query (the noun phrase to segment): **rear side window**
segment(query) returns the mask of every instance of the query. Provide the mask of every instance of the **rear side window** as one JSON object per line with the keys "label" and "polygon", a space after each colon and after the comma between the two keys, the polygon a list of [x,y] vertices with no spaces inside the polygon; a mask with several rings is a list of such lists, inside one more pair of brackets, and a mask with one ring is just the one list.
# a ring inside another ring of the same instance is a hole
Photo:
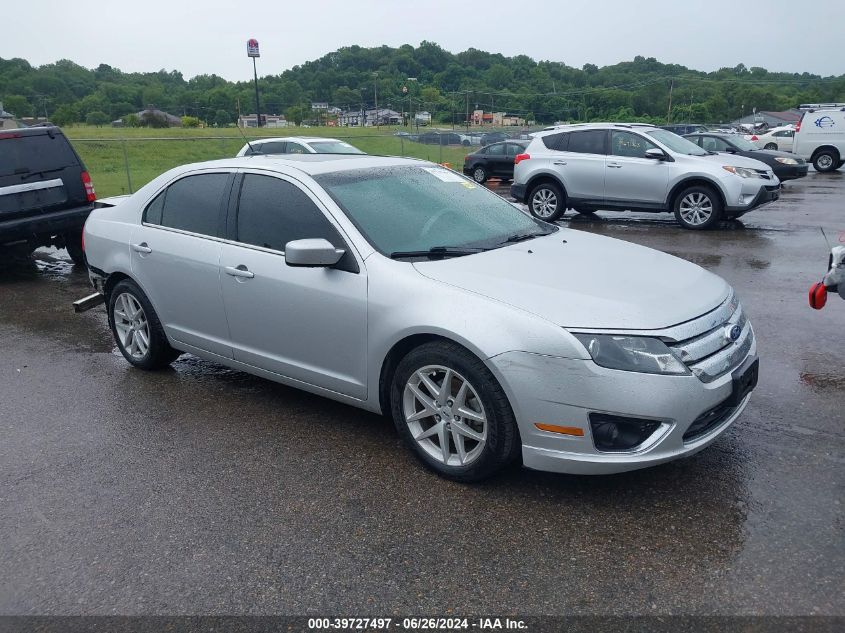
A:
{"label": "rear side window", "polygon": [[248,174],[244,178],[241,190],[237,221],[237,241],[283,252],[287,242],[298,239],[315,238],[324,238],[337,247],[344,246],[336,230],[310,198],[300,189],[289,182],[272,177]]}
{"label": "rear side window", "polygon": [[504,155],[505,151],[504,152],[505,148],[503,144],[499,144],[495,145],[492,145],[486,148],[485,154],[491,156],[499,156]]}
{"label": "rear side window", "polygon": [[284,154],[286,150],[286,142],[268,142],[266,143],[252,145],[255,149],[255,154]]}
{"label": "rear side window", "polygon": [[62,134],[40,134],[29,136],[6,136],[0,135],[0,176],[8,176],[27,173],[62,169],[71,166],[78,166],[79,162],[67,139]]}
{"label": "rear side window", "polygon": [[191,232],[203,235],[219,236],[220,211],[229,175],[224,173],[215,174],[200,174],[183,178],[174,183],[152,201],[146,210],[144,220],[149,223]]}
{"label": "rear side window", "polygon": [[542,141],[548,149],[559,151],[567,151],[569,134],[567,133],[560,133],[558,134],[553,134],[542,137]]}
{"label": "rear side window", "polygon": [[586,130],[569,133],[570,136],[567,151],[576,153],[597,154],[606,154],[606,146],[607,132],[604,130]]}

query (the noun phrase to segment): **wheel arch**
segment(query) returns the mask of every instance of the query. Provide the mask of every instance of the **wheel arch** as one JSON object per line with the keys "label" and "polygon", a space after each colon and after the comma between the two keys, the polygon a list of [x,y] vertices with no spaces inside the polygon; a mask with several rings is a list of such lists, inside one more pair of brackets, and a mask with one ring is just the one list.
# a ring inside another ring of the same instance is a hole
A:
{"label": "wheel arch", "polygon": [[530,194],[534,187],[544,183],[552,183],[559,187],[560,187],[565,199],[568,199],[568,193],[565,185],[556,175],[546,172],[542,172],[531,177],[526,184],[525,194],[527,203]]}
{"label": "wheel arch", "polygon": [[810,159],[811,162],[814,161],[818,154],[824,151],[830,151],[832,152],[841,159],[842,157],[841,153],[837,147],[833,145],[823,145],[814,149]]}
{"label": "wheel arch", "polygon": [[714,181],[704,177],[697,176],[685,179],[674,185],[670,191],[666,201],[667,211],[673,212],[676,198],[683,189],[693,186],[705,186],[711,188],[716,191],[723,210],[727,206],[727,202],[724,193],[719,185]]}

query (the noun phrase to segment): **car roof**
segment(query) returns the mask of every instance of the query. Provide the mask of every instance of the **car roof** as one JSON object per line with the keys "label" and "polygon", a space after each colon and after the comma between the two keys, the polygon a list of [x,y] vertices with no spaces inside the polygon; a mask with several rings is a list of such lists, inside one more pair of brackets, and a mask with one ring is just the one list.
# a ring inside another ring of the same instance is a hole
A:
{"label": "car roof", "polygon": [[376,156],[364,154],[264,154],[193,163],[181,166],[182,171],[221,168],[229,169],[248,168],[258,168],[285,173],[293,169],[311,176],[332,172],[368,168],[390,167],[408,165],[433,167],[438,165],[419,159],[384,156]]}
{"label": "car roof", "polygon": [[653,125],[641,123],[625,123],[603,122],[597,122],[595,123],[582,123],[568,124],[556,126],[534,133],[534,138],[541,138],[544,136],[557,133],[587,129],[660,129]]}
{"label": "car roof", "polygon": [[18,137],[44,135],[63,135],[62,130],[56,126],[31,126],[33,127],[5,129],[0,129],[0,134],[7,137]]}
{"label": "car roof", "polygon": [[286,136],[284,137],[269,137],[261,138],[249,141],[249,144],[253,144],[257,145],[269,142],[280,141],[298,141],[305,142],[320,141],[341,142],[339,139],[315,136]]}

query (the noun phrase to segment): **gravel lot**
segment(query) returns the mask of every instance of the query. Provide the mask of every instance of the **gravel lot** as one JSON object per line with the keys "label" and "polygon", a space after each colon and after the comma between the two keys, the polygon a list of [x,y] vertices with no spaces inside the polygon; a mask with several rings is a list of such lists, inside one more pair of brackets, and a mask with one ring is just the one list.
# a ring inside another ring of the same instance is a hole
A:
{"label": "gravel lot", "polygon": [[515,468],[481,486],[458,485],[429,474],[399,443],[391,421],[188,356],[161,374],[133,370],[113,348],[102,307],[76,316],[70,302],[90,292],[84,272],[73,268],[64,251],[40,251],[32,258],[0,263],[0,614],[579,614],[845,614],[843,488],[845,481],[845,302],[833,296],[824,312],[807,307],[807,288],[823,274],[828,250],[819,227],[834,241],[845,234],[845,171],[788,182],[780,200],[716,232],[683,232],[668,216],[602,213],[594,220],[566,217],[561,224],[647,245],[698,263],[733,283],[754,325],[761,359],[760,383],[744,415],[715,445],[688,460],[624,475],[592,478],[546,474]]}

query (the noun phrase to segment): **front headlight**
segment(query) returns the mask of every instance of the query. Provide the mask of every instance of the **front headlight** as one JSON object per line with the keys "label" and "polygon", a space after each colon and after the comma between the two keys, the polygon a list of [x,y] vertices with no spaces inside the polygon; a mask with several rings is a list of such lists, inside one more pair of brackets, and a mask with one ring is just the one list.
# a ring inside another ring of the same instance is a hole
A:
{"label": "front headlight", "polygon": [[755,171],[751,169],[741,167],[731,166],[723,166],[722,168],[727,171],[742,178],[756,178],[760,175]]}
{"label": "front headlight", "polygon": [[655,338],[632,336],[585,334],[572,333],[584,345],[596,364],[606,368],[645,373],[678,375],[689,374],[689,370],[664,342]]}
{"label": "front headlight", "polygon": [[795,159],[790,157],[775,157],[775,160],[780,163],[788,165],[797,165],[798,163],[799,162]]}

